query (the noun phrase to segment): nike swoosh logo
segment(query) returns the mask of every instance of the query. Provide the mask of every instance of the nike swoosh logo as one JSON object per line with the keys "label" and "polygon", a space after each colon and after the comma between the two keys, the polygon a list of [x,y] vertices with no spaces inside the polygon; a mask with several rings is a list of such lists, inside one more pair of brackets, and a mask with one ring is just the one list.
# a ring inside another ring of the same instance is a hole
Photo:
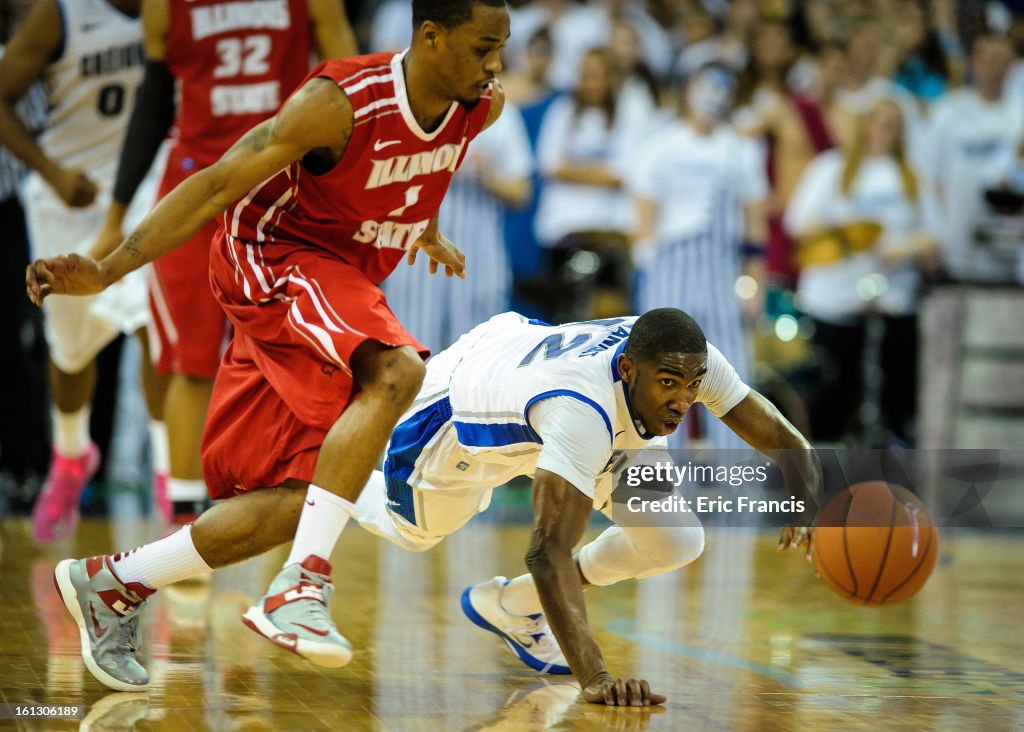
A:
{"label": "nike swoosh logo", "polygon": [[294,623],[295,626],[302,628],[321,637],[325,637],[330,634],[328,630],[319,630],[300,623]]}
{"label": "nike swoosh logo", "polygon": [[94,606],[90,602],[89,606],[90,614],[95,636],[98,641],[104,638],[108,630],[99,624],[95,614]]}
{"label": "nike swoosh logo", "polygon": [[393,145],[399,144],[402,141],[398,140],[392,140],[388,141],[376,140],[373,146],[374,151],[378,152],[383,149]]}
{"label": "nike swoosh logo", "polygon": [[311,506],[315,506],[315,501],[314,501],[307,499],[305,501],[306,504]]}

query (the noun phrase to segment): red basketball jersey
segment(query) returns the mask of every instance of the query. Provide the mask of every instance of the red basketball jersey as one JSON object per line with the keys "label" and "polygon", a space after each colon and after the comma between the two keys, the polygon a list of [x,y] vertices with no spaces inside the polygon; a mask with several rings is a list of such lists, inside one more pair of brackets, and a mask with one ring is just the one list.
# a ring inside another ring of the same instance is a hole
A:
{"label": "red basketball jersey", "polygon": [[192,157],[199,168],[212,164],[244,133],[273,114],[309,72],[312,43],[310,19],[306,0],[169,0],[168,7],[170,15],[165,63],[178,82],[180,96],[177,111],[176,129],[178,153]]}
{"label": "red basketball jersey", "polygon": [[490,110],[491,90],[487,90],[478,105],[469,106],[453,102],[445,118],[433,132],[424,132],[411,113],[406,91],[402,62],[404,55],[386,53],[323,62],[309,76],[333,79],[349,98],[354,112],[354,127],[343,156],[329,172],[315,176],[298,161],[262,183],[224,213],[224,227],[229,237],[267,244],[277,241],[307,244],[329,250],[362,271],[375,285],[387,277],[402,258],[404,252],[423,232],[439,208],[453,174],[465,156],[469,142],[481,131]]}

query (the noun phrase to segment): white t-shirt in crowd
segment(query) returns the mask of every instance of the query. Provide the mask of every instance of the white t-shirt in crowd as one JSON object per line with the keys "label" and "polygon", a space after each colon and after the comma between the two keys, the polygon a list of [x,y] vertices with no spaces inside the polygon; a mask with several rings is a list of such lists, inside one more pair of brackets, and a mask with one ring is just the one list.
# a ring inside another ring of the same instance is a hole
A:
{"label": "white t-shirt in crowd", "polygon": [[1017,96],[1005,96],[996,103],[985,102],[972,88],[950,92],[934,106],[928,170],[936,196],[938,210],[942,217],[941,238],[946,264],[953,275],[963,280],[1007,280],[1006,264],[986,255],[985,248],[974,244],[974,231],[986,209],[983,194],[984,190],[997,184],[1007,175],[1024,139],[1024,106]]}
{"label": "white t-shirt in crowd", "polygon": [[717,209],[723,193],[728,193],[731,200],[746,204],[765,199],[769,193],[763,149],[756,141],[741,135],[729,125],[721,124],[708,135],[700,134],[684,121],[675,119],[639,150],[636,164],[631,166],[628,182],[632,194],[655,201],[658,206],[657,241],[661,243],[674,241],[709,231],[721,214]]}
{"label": "white t-shirt in crowd", "polygon": [[552,103],[541,125],[537,147],[538,168],[547,181],[540,198],[535,224],[538,239],[548,247],[566,235],[582,231],[615,231],[626,233],[631,232],[634,220],[632,203],[624,188],[572,183],[551,179],[551,175],[566,162],[603,164],[620,177],[625,176],[631,163],[631,156],[647,125],[642,109],[620,103],[610,127],[602,110],[590,108],[577,112],[575,102],[571,97],[563,97]]}
{"label": "white t-shirt in crowd", "polygon": [[[838,321],[864,312],[870,307],[893,316],[914,313],[921,278],[912,262],[889,268],[882,267],[880,255],[888,248],[900,246],[905,235],[930,230],[925,212],[933,208],[927,203],[928,193],[920,180],[917,201],[907,197],[898,164],[893,158],[864,158],[861,163],[848,195],[841,190],[845,159],[841,151],[831,150],[821,154],[807,167],[789,204],[783,220],[787,229],[794,236],[821,226],[829,227],[857,221],[873,221],[883,227],[879,239],[872,251],[861,253],[829,265],[804,267],[801,272],[798,287],[799,305],[811,315],[827,322]],[[875,273],[885,275],[885,283],[874,301],[866,300],[858,290],[861,280]]]}

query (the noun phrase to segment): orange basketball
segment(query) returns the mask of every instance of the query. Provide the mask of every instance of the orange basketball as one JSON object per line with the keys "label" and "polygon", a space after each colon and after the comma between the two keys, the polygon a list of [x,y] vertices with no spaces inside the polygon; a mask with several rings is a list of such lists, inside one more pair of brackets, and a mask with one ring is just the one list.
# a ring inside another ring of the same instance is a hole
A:
{"label": "orange basketball", "polygon": [[938,553],[938,532],[928,511],[916,496],[904,488],[880,480],[853,485],[832,499],[817,518],[814,536],[814,557],[818,573],[830,588],[842,597],[856,603],[872,606],[892,605],[912,597],[924,585],[934,568]]}

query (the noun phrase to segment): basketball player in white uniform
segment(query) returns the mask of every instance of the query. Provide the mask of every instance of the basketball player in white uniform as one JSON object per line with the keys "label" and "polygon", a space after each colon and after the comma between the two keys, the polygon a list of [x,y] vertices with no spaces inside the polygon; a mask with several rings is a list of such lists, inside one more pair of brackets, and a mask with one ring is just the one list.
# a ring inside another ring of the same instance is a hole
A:
{"label": "basketball player in white uniform", "polygon": [[[751,446],[760,450],[793,448],[799,457],[783,468],[788,491],[798,498],[819,496],[818,469],[810,445],[767,400],[744,383],[718,349],[706,341],[698,323],[680,310],[665,308],[632,317],[549,326],[506,312],[475,328],[429,362],[420,396],[393,431],[382,471],[375,472],[356,503],[357,519],[366,529],[414,552],[431,548],[489,505],[492,491],[518,476],[533,475],[534,532],[527,560],[531,572],[509,581],[501,576],[466,589],[461,607],[473,623],[498,635],[530,667],[546,673],[574,673],[589,701],[659,703],[645,682],[617,680],[606,672],[598,646],[586,625],[582,589],[585,585],[609,585],[625,579],[652,577],[695,561],[704,548],[704,531],[696,517],[677,526],[611,527],[572,556],[594,507],[611,517],[612,466],[619,451],[666,445],[664,436],[676,431],[689,408],[698,401]],[[798,546],[807,536],[806,529],[787,527],[780,538],[780,549]]]}
{"label": "basketball player in white uniform", "polygon": [[[0,60],[0,142],[32,169],[21,191],[34,258],[66,251],[85,253],[102,227],[133,97],[141,80],[143,60],[138,0],[39,0]],[[71,534],[78,519],[78,497],[99,464],[98,451],[89,436],[90,404],[96,380],[94,358],[117,334],[136,332],[148,320],[144,284],[139,274],[100,295],[84,299],[56,298],[45,304],[45,332],[51,359],[51,383],[54,399],[54,454],[47,482],[33,512],[34,535],[41,542],[54,541]],[[44,131],[36,141],[13,113],[13,105],[41,75],[48,86],[50,109]],[[137,211],[143,214],[152,202],[141,199]]]}
{"label": "basketball player in white uniform", "polygon": [[[751,368],[750,337],[736,287],[737,278],[745,272],[760,280],[761,252],[746,252],[745,241],[762,241],[767,232],[763,204],[769,194],[764,159],[756,142],[739,134],[725,119],[732,105],[735,80],[726,68],[711,64],[696,72],[686,87],[686,109],[683,118],[672,122],[642,149],[627,181],[636,199],[637,231],[633,254],[637,269],[636,304],[640,312],[657,307],[679,307],[692,314],[744,379],[749,377]],[[715,449],[738,449],[745,446],[732,432],[713,419],[702,419],[701,431]]]}
{"label": "basketball player in white uniform", "polygon": [[382,284],[389,305],[409,331],[435,353],[453,344],[460,336],[487,319],[509,309],[512,273],[504,241],[505,208],[524,204],[529,196],[533,158],[528,136],[521,114],[511,103],[506,103],[501,116],[475,139],[463,163],[455,173],[439,212],[439,225],[453,241],[458,241],[473,268],[471,277],[462,280],[424,276],[422,262],[416,267],[400,267]]}

